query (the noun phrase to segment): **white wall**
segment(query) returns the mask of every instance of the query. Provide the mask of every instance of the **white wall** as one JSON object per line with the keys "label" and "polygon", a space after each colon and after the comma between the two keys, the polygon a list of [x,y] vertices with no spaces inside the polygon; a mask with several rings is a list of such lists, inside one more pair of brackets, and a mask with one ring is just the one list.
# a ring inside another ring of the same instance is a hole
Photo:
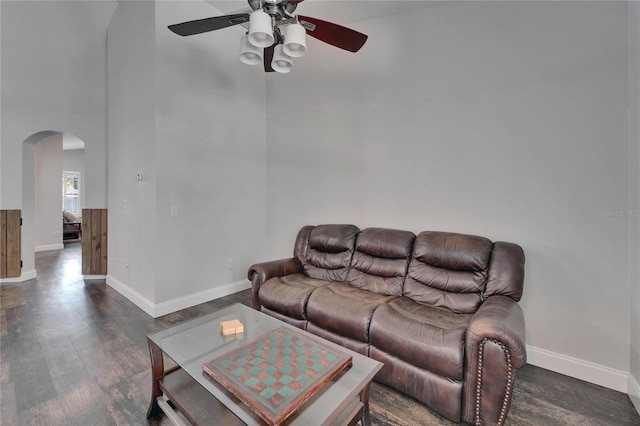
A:
{"label": "white wall", "polygon": [[[40,131],[69,132],[86,142],[87,171],[85,178],[87,197],[85,206],[93,208],[106,208],[106,47],[105,42],[106,24],[115,4],[109,1],[92,2],[68,1],[1,1],[0,49],[2,53],[0,74],[2,113],[0,120],[0,209],[23,209],[23,218],[33,216],[33,212],[24,212],[33,193],[23,194],[22,170],[23,142]],[[34,224],[25,219],[23,229],[23,271],[34,271]]]}
{"label": "white wall", "polygon": [[36,144],[35,151],[35,251],[43,251],[63,248],[62,239],[62,177],[63,165],[62,134],[57,134],[45,138]]}
{"label": "white wall", "polygon": [[[121,290],[124,294],[149,308],[156,300],[154,260],[158,253],[158,237],[155,233],[155,198],[156,194],[155,159],[155,77],[154,2],[119,2],[108,29],[108,129],[109,137],[108,156],[109,204],[108,283]],[[145,183],[138,183],[136,174],[140,171],[147,173]]]}
{"label": "white wall", "polygon": [[[120,2],[109,27],[108,45],[109,57],[109,274],[107,282],[154,316],[206,301],[247,287],[246,270],[255,259],[264,257],[265,237],[266,149],[265,76],[260,70],[247,67],[236,58],[242,29],[234,28],[205,36],[182,38],[166,29],[169,24],[220,14],[218,10],[200,1],[188,2]],[[144,182],[136,181],[137,174],[144,174]],[[233,267],[228,269],[228,259],[233,259]]]}
{"label": "white wall", "polygon": [[[264,257],[266,227],[266,146],[265,75],[261,67],[250,67],[240,62],[238,55],[241,35],[247,30],[239,26],[190,37],[181,37],[167,30],[168,25],[195,19],[224,14],[203,1],[179,2],[157,2],[156,7],[156,144],[157,165],[156,232],[160,249],[155,260],[157,300],[160,304],[203,293],[207,300],[223,294],[247,287],[246,272],[255,259]],[[178,216],[171,216],[171,209],[178,210]],[[227,261],[231,259],[234,267],[228,269]]]}
{"label": "white wall", "polygon": [[311,40],[307,56],[295,64],[292,74],[268,76],[267,105],[268,116],[267,217],[269,252],[272,256],[290,256],[296,232],[301,225],[334,222],[415,230],[441,230],[471,233],[522,244],[527,257],[525,295],[521,303],[526,315],[530,362],[622,390],[626,388],[626,373],[629,369],[630,327],[626,218],[609,215],[627,208],[627,4],[604,2],[464,2],[437,6],[425,3],[424,10],[360,22],[350,26],[371,36],[362,51],[353,55]]}
{"label": "white wall", "polygon": [[[640,2],[629,2],[629,149],[629,209],[634,212],[640,208]],[[631,332],[630,333],[630,367],[629,394],[636,408],[640,413],[640,255],[640,218],[631,214],[628,219],[629,223],[629,267]]]}
{"label": "white wall", "polygon": [[[19,280],[22,281],[37,277],[35,266],[35,178],[36,174],[35,169],[35,158],[36,142],[25,143],[23,145],[22,156],[15,160],[17,161],[22,160],[22,184],[23,188],[21,212],[23,223],[21,234],[21,258],[23,262],[23,266]],[[38,141],[42,138],[36,137]]]}
{"label": "white wall", "polygon": [[71,171],[80,172],[83,176],[84,172],[84,149],[73,149],[69,150],[63,150],[63,171]]}

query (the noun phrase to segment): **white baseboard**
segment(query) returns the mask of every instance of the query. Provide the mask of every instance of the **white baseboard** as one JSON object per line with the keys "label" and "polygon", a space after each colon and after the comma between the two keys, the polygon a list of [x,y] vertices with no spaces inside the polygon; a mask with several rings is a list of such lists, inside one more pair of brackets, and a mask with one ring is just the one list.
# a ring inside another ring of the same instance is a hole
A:
{"label": "white baseboard", "polygon": [[633,376],[634,375],[629,374],[628,387],[628,394],[637,412],[640,413],[640,385],[637,381]]}
{"label": "white baseboard", "polygon": [[151,316],[155,318],[154,314],[155,304],[125,284],[110,275],[106,275],[106,284],[108,285],[121,294],[145,312]]}
{"label": "white baseboard", "polygon": [[37,252],[47,251],[54,250],[60,250],[64,249],[64,244],[62,243],[58,243],[60,244],[52,244],[35,246],[34,251]]}
{"label": "white baseboard", "polygon": [[83,279],[86,280],[101,280],[106,279],[107,276],[105,275],[83,275]]}
{"label": "white baseboard", "polygon": [[568,376],[595,384],[624,393],[628,393],[629,389],[629,373],[565,355],[538,348],[527,346],[527,363],[543,368]]}
{"label": "white baseboard", "polygon": [[106,283],[148,314],[155,318],[183,309],[203,303],[247,289],[251,286],[250,282],[246,280],[239,281],[220,286],[157,304],[152,302],[125,284],[110,275],[106,275]]}
{"label": "white baseboard", "polygon": [[243,280],[216,287],[200,292],[163,302],[155,305],[155,313],[154,318],[174,312],[183,309],[203,303],[244,290],[251,287],[251,283],[247,280]]}
{"label": "white baseboard", "polygon": [[22,282],[37,278],[37,275],[36,270],[30,270],[28,271],[22,271],[21,275],[20,277],[10,278],[2,278],[0,279],[0,283],[13,283]]}

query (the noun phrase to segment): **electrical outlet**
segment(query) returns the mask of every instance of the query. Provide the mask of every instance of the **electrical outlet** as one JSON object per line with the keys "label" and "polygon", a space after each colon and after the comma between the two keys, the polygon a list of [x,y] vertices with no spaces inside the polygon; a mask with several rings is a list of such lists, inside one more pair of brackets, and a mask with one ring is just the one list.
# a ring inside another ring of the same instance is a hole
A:
{"label": "electrical outlet", "polygon": [[229,259],[227,259],[227,269],[233,269],[233,259],[231,258]]}

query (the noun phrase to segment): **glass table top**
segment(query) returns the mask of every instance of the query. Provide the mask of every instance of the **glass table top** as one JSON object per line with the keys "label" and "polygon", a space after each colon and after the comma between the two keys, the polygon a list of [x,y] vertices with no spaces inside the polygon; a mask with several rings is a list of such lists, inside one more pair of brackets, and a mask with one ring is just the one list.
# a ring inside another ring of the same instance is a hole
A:
{"label": "glass table top", "polygon": [[[241,304],[233,304],[214,313],[182,323],[167,329],[149,334],[148,338],[195,380],[220,401],[247,425],[256,425],[260,424],[250,409],[230,395],[213,382],[203,371],[203,364],[209,360],[275,329],[284,326],[302,333],[306,332],[260,312]],[[329,424],[353,399],[358,398],[360,393],[382,366],[381,363],[328,341],[321,340],[328,346],[346,353],[352,356],[352,366],[335,381],[328,384],[305,408],[293,421],[291,425]],[[244,325],[244,333],[236,338],[222,336],[219,330],[220,322],[238,318]]]}

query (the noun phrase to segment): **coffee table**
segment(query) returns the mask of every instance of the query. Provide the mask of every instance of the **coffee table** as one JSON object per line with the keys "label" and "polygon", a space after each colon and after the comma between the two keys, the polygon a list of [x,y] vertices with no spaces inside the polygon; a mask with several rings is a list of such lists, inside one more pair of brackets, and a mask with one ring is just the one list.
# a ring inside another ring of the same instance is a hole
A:
{"label": "coffee table", "polygon": [[[152,367],[152,392],[150,405],[147,416],[152,417],[162,411],[176,424],[183,424],[183,417],[192,424],[259,425],[264,423],[253,411],[203,372],[203,364],[239,346],[279,327],[287,327],[315,338],[319,338],[274,318],[241,304],[233,304],[214,313],[147,335]],[[343,374],[331,382],[303,406],[290,425],[354,425],[361,421],[365,425],[370,425],[369,406],[369,389],[374,376],[383,367],[381,363],[328,341],[321,341],[329,347],[349,354],[352,358],[352,366]],[[223,337],[219,330],[220,321],[239,319],[244,325],[244,333],[235,337]],[[164,356],[168,357],[176,364],[165,369]]]}

